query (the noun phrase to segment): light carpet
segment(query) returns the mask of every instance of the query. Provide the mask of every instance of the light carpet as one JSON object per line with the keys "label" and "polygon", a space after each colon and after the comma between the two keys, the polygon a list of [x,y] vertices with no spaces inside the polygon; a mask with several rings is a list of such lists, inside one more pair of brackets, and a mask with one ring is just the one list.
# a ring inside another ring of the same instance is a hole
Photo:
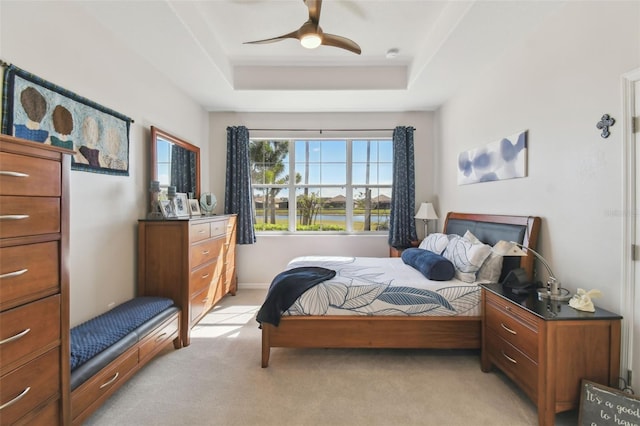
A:
{"label": "light carpet", "polygon": [[[344,426],[373,425],[486,425],[491,426],[538,425],[535,405],[500,372],[484,373],[480,370],[479,351],[458,350],[301,349],[272,348],[269,368],[260,368],[261,338],[255,315],[265,296],[265,290],[241,290],[234,296],[225,297],[192,331],[191,346],[176,350],[171,346],[139,372],[104,404],[85,424],[98,426],[197,425],[320,425]],[[577,425],[577,413],[573,411],[557,415],[556,425]]]}

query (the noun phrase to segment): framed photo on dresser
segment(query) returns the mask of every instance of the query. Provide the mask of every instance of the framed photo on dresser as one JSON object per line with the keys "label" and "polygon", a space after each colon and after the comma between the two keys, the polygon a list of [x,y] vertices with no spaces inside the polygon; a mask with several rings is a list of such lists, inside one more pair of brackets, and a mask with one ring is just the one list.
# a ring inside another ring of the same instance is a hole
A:
{"label": "framed photo on dresser", "polygon": [[190,215],[189,203],[188,198],[186,193],[177,193],[175,200],[175,212],[177,217],[189,217]]}
{"label": "framed photo on dresser", "polygon": [[192,217],[200,217],[201,215],[200,204],[198,200],[194,199],[190,199],[188,200],[189,204],[189,208],[191,216]]}

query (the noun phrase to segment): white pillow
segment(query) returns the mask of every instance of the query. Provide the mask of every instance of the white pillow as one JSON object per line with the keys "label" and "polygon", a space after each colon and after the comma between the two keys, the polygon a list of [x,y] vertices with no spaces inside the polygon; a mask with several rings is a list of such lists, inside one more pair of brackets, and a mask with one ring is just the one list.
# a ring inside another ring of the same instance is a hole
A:
{"label": "white pillow", "polygon": [[431,233],[420,243],[419,248],[423,249],[428,250],[437,254],[441,255],[446,248],[449,242],[448,235],[441,233]]}
{"label": "white pillow", "polygon": [[[503,260],[503,256],[496,253],[492,250],[490,254],[484,262],[476,275],[476,281],[485,282],[498,283],[502,272]],[[463,237],[475,244],[481,244],[481,241],[473,234],[467,230]]]}
{"label": "white pillow", "polygon": [[481,243],[475,244],[465,238],[455,235],[449,235],[450,240],[445,250],[442,255],[453,263],[456,270],[456,278],[462,281],[470,283],[475,282],[477,273],[485,261],[491,253],[491,247]]}

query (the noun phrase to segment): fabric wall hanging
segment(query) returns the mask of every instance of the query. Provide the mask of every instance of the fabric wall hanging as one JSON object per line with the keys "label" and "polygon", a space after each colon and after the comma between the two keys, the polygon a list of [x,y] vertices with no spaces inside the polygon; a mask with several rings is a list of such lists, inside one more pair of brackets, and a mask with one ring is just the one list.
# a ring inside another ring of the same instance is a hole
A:
{"label": "fabric wall hanging", "polygon": [[483,147],[461,152],[458,157],[458,185],[526,177],[527,173],[527,131],[523,131],[509,137],[490,143]]}
{"label": "fabric wall hanging", "polygon": [[13,65],[5,67],[3,90],[2,133],[30,140],[75,150],[71,169],[90,172],[125,176],[129,176],[129,129],[133,120],[127,117],[40,78]]}

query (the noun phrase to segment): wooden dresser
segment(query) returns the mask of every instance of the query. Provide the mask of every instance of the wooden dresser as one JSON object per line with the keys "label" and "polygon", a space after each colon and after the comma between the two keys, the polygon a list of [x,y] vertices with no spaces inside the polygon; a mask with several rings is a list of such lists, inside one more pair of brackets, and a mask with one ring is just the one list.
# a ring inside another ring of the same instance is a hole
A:
{"label": "wooden dresser", "polygon": [[69,276],[67,263],[69,234],[69,174],[72,151],[65,150],[0,134],[0,419],[3,424],[69,424]]}
{"label": "wooden dresser", "polygon": [[236,215],[223,215],[181,220],[140,220],[138,227],[138,296],[161,296],[173,299],[182,311],[181,336],[182,346],[190,345],[190,330],[215,304],[227,294],[235,295],[237,286],[235,265],[236,229]]}
{"label": "wooden dresser", "polygon": [[598,308],[592,313],[579,311],[569,307],[567,303],[538,298],[537,293],[526,295],[517,295],[497,284],[487,284],[483,286],[482,299],[483,312],[481,365],[483,371],[489,372],[494,365],[512,379],[537,406],[539,425],[554,426],[556,413],[578,408],[580,401],[580,385],[582,378],[608,386],[617,387],[620,361],[621,316]]}

